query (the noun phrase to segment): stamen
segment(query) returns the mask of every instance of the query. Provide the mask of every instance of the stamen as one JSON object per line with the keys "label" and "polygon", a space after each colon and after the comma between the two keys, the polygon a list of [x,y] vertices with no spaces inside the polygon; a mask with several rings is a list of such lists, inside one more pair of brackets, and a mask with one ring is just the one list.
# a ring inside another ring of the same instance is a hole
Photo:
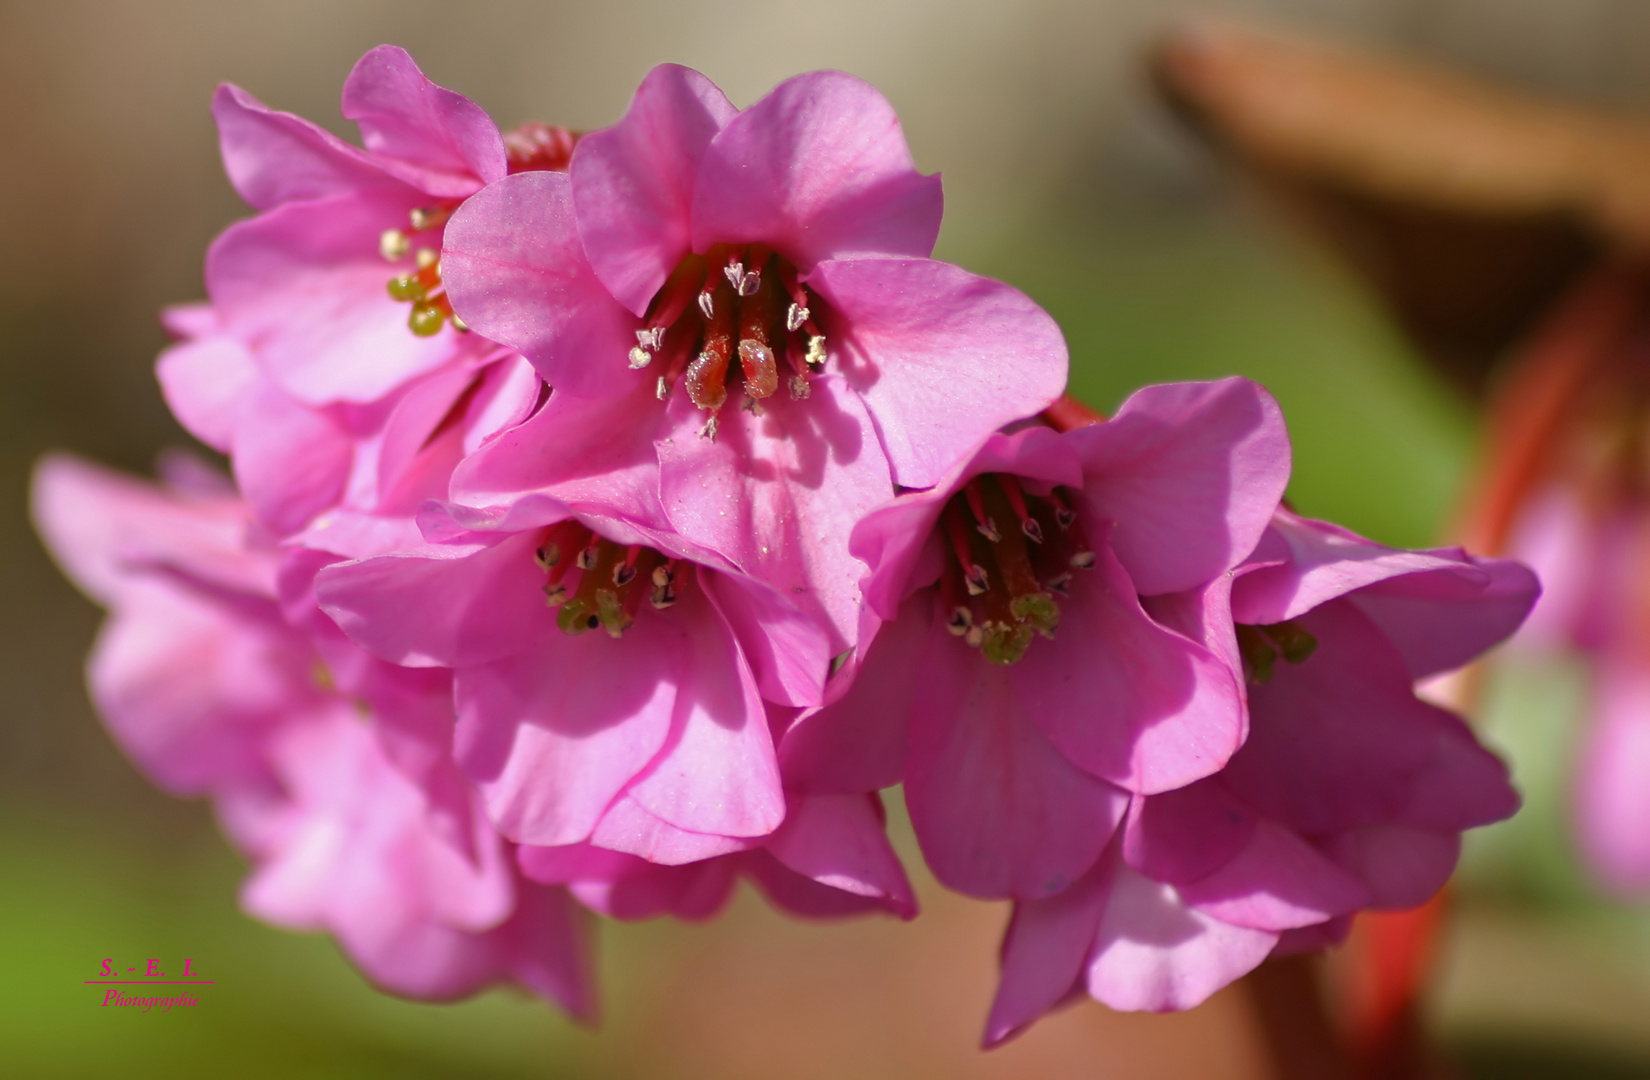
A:
{"label": "stamen", "polygon": [[534,555],[535,563],[541,571],[548,573],[561,560],[561,548],[553,541],[547,541],[545,544],[536,549]]}
{"label": "stamen", "polygon": [[1056,523],[1062,531],[1068,530],[1076,521],[1076,514],[1069,506],[1057,490],[1053,490],[1045,498],[1054,506]]}
{"label": "stamen", "polygon": [[631,370],[638,370],[646,367],[651,363],[652,357],[648,350],[639,344],[630,350],[628,356],[628,365]]}
{"label": "stamen", "polygon": [[411,241],[403,231],[392,228],[384,230],[380,238],[380,254],[387,262],[395,262],[405,257],[411,251]]}
{"label": "stamen", "polygon": [[1091,550],[1078,550],[1071,555],[1069,565],[1078,569],[1088,569],[1094,567],[1096,560],[1096,554]]}
{"label": "stamen", "polygon": [[811,367],[820,368],[825,364],[827,357],[825,345],[825,336],[818,334],[810,334],[808,341],[806,357],[807,362]]}
{"label": "stamen", "polygon": [[980,648],[983,642],[984,634],[983,628],[977,625],[970,628],[964,636],[965,644],[973,648]]}
{"label": "stamen", "polygon": [[418,249],[415,259],[416,266],[420,269],[426,269],[436,266],[439,261],[439,252],[429,246]]}
{"label": "stamen", "polygon": [[718,430],[718,420],[717,416],[713,411],[707,421],[697,433],[702,438],[706,438],[714,443]]}
{"label": "stamen", "polygon": [[670,385],[664,376],[660,376],[657,381],[656,390],[656,396],[657,400],[663,401],[667,399],[670,391]]}
{"label": "stamen", "polygon": [[425,302],[415,305],[409,316],[408,325],[413,334],[420,337],[432,337],[440,331],[448,313],[440,305]]}
{"label": "stamen", "polygon": [[809,309],[793,301],[789,306],[786,317],[786,331],[793,333],[799,330],[810,317]]}
{"label": "stamen", "polygon": [[387,285],[388,294],[392,299],[402,302],[419,302],[426,298],[426,290],[422,283],[413,275],[400,275],[390,279]]}
{"label": "stamen", "polygon": [[454,331],[460,333],[468,333],[470,328],[456,313],[449,315],[448,320]]}
{"label": "stamen", "polygon": [[1062,572],[1049,580],[1046,584],[1047,591],[1062,597],[1068,597],[1072,595],[1071,589],[1072,575],[1068,572]]}
{"label": "stamen", "polygon": [[998,474],[997,479],[1011,507],[1019,521],[1022,533],[1035,543],[1042,544],[1044,539],[1041,526],[1029,512],[1021,489],[1014,477]]}
{"label": "stamen", "polygon": [[977,531],[989,541],[995,544],[1001,542],[1002,538],[993,520],[985,510],[980,483],[980,478],[976,477],[967,484],[964,490],[965,499],[975,519]]}
{"label": "stamen", "polygon": [[615,567],[613,573],[613,582],[615,586],[622,588],[630,583],[637,575],[637,562],[642,553],[643,549],[640,545],[632,545],[627,548],[624,562]]}
{"label": "stamen", "polygon": [[789,382],[790,393],[792,401],[805,400],[811,396],[811,384],[804,375],[793,375]]}
{"label": "stamen", "polygon": [[440,226],[446,221],[452,212],[452,208],[438,205],[429,207],[415,208],[409,212],[409,220],[413,231],[423,231]]}
{"label": "stamen", "polygon": [[1280,622],[1259,627],[1277,646],[1286,661],[1293,665],[1303,663],[1313,655],[1318,644],[1317,638],[1292,621]]}
{"label": "stamen", "polygon": [[944,510],[944,526],[954,554],[963,573],[964,584],[970,597],[982,595],[989,590],[989,578],[985,569],[974,561],[969,542],[966,524],[952,502]]}
{"label": "stamen", "polygon": [[955,636],[961,637],[966,635],[974,626],[970,608],[958,606],[953,608],[947,623],[948,632]]}
{"label": "stamen", "polygon": [[592,536],[587,546],[580,551],[576,559],[576,565],[580,570],[588,571],[594,568],[597,564],[603,542],[600,537]]}

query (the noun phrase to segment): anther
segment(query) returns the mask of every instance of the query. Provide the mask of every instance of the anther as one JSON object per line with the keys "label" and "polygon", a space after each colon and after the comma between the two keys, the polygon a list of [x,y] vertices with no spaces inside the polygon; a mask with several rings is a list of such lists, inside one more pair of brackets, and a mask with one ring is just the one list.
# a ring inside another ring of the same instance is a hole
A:
{"label": "anther", "polygon": [[786,323],[787,331],[793,333],[799,330],[810,317],[810,312],[808,308],[792,302],[787,310]]}
{"label": "anther", "polygon": [[639,545],[631,545],[626,550],[625,560],[614,568],[612,578],[615,586],[622,588],[630,583],[637,575],[637,562],[643,550]]}
{"label": "anther", "polygon": [[712,412],[707,421],[698,432],[699,436],[714,442],[718,431],[718,419],[716,413]]}
{"label": "anther", "polygon": [[983,644],[984,632],[980,626],[976,625],[969,628],[964,635],[964,641],[969,647],[978,648]]}
{"label": "anther", "polygon": [[825,364],[827,357],[825,345],[826,341],[824,335],[814,334],[809,337],[807,346],[806,361],[811,367],[818,368]]}
{"label": "anther", "polygon": [[429,247],[423,247],[418,250],[415,257],[415,264],[420,269],[427,269],[436,265],[439,261],[439,252]]}
{"label": "anther", "polygon": [[811,393],[811,385],[808,379],[799,374],[792,376],[789,382],[790,393],[792,401],[807,399]]}
{"label": "anther", "polygon": [[468,333],[470,330],[469,326],[456,314],[450,314],[448,320],[454,331],[461,333]]}
{"label": "anther", "polygon": [[1058,491],[1051,491],[1045,498],[1054,507],[1056,523],[1062,531],[1068,530],[1076,521],[1077,515],[1067,504]]}
{"label": "anther", "polygon": [[601,538],[593,536],[588,546],[581,550],[576,559],[576,566],[581,570],[587,571],[593,568],[596,564],[601,542]]}
{"label": "anther", "polygon": [[964,581],[969,595],[974,596],[982,595],[989,591],[989,578],[986,570],[978,564],[968,564],[964,574]]}
{"label": "anther", "polygon": [[386,261],[395,262],[405,257],[411,251],[411,241],[404,232],[398,229],[385,229],[380,238],[380,254]]}
{"label": "anther", "polygon": [[656,396],[657,400],[663,401],[667,399],[670,391],[670,386],[665,376],[659,376],[656,386]]}
{"label": "anther", "polygon": [[963,637],[973,628],[973,620],[969,607],[958,606],[954,608],[948,620],[947,625],[948,632],[954,636]]}
{"label": "anther", "polygon": [[998,475],[997,481],[1020,523],[1021,530],[1026,537],[1036,543],[1041,544],[1044,538],[1041,526],[1030,514],[1025,501],[1024,495],[1017,482],[1012,476]]}
{"label": "anther", "polygon": [[965,500],[975,520],[977,531],[989,541],[993,543],[1000,543],[1002,539],[993,519],[988,515],[984,505],[980,479],[976,477],[967,484],[964,490]]}
{"label": "anther", "polygon": [[655,352],[661,347],[666,326],[661,325],[654,327],[636,330],[636,336],[639,347]]}
{"label": "anther", "polygon": [[544,585],[543,590],[546,597],[547,606],[554,608],[562,605],[566,601],[568,594],[565,584],[561,582]]}
{"label": "anther", "polygon": [[390,279],[387,285],[387,290],[390,297],[396,301],[417,303],[425,299],[427,291],[422,283],[414,275],[400,275]]}
{"label": "anther", "polygon": [[536,549],[534,555],[536,565],[543,571],[548,573],[561,559],[561,551],[559,545],[553,542],[547,542],[546,544]]}
{"label": "anther", "polygon": [[440,332],[447,313],[440,307],[426,302],[420,302],[414,306],[409,316],[408,325],[413,334],[420,337],[430,337]]}
{"label": "anther", "polygon": [[1080,550],[1075,552],[1070,556],[1069,565],[1078,569],[1088,569],[1094,567],[1096,560],[1096,554],[1090,550]]}
{"label": "anther", "polygon": [[699,293],[697,299],[697,305],[704,318],[708,320],[714,317],[714,304],[712,291],[707,288]]}
{"label": "anther", "polygon": [[664,589],[670,586],[674,580],[674,560],[654,568],[650,579],[654,587],[658,589]]}
{"label": "anther", "polygon": [[744,295],[744,282],[746,273],[743,263],[733,258],[722,268],[725,276],[738,295]]}
{"label": "anther", "polygon": [[444,223],[450,215],[451,209],[439,206],[416,208],[409,212],[409,221],[414,231],[422,231],[434,228]]}
{"label": "anther", "polygon": [[648,350],[641,345],[637,345],[630,350],[628,356],[628,362],[630,370],[638,370],[646,367],[651,363],[652,357]]}
{"label": "anther", "polygon": [[1071,588],[1072,576],[1070,572],[1062,572],[1049,580],[1046,584],[1046,588],[1052,593],[1064,597],[1072,596]]}

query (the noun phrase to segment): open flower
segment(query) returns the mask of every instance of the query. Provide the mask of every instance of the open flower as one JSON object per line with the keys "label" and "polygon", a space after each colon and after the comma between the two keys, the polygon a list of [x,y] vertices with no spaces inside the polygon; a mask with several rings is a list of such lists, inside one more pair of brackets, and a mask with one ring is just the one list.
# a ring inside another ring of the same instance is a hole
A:
{"label": "open flower", "polygon": [[1007,1038],[1074,993],[1086,992],[1116,1009],[1189,1009],[1275,953],[1324,946],[1343,937],[1353,911],[1414,908],[1439,891],[1456,865],[1462,830],[1510,817],[1519,804],[1502,765],[1455,715],[1414,697],[1413,684],[1471,660],[1516,630],[1539,591],[1533,574],[1515,562],[1471,558],[1457,549],[1411,552],[1384,548],[1327,524],[1280,511],[1258,548],[1234,577],[1151,604],[1156,615],[1221,650],[1247,681],[1250,730],[1245,744],[1219,773],[1179,790],[1133,796],[1124,826],[1086,877],[1058,896],[1019,902],[1005,941],[1002,980],[987,1031],[988,1043]]}
{"label": "open flower", "polygon": [[740,848],[778,828],[786,810],[768,719],[768,707],[817,705],[830,658],[823,632],[775,591],[673,535],[650,531],[591,503],[570,506],[537,495],[490,513],[432,506],[423,523],[430,542],[324,567],[315,578],[320,604],[352,638],[378,657],[399,665],[453,668],[457,712],[456,757],[477,786],[500,833],[518,843],[556,847],[587,842],[666,863],[688,862]]}
{"label": "open flower", "polygon": [[[222,86],[213,102],[226,168],[238,192],[260,213],[227,229],[209,249],[206,277],[211,304],[168,311],[166,325],[183,342],[163,354],[158,371],[169,405],[191,433],[232,458],[238,481],[268,526],[280,533],[296,532],[322,511],[341,504],[364,508],[413,485],[404,474],[413,454],[441,424],[491,407],[500,423],[524,419],[541,390],[537,376],[513,352],[454,323],[440,276],[439,253],[446,220],[464,198],[511,171],[566,168],[574,137],[561,130],[531,124],[502,136],[479,106],[428,81],[402,49],[383,45],[361,58],[344,85],[343,113],[360,125],[365,149],[351,145],[299,117],[269,109],[237,87]],[[443,475],[439,491],[402,494],[412,502],[445,491]]]}
{"label": "open flower", "polygon": [[[468,324],[525,354],[566,399],[556,417],[525,429],[513,454],[487,456],[458,479],[454,496],[481,505],[522,489],[562,495],[599,467],[641,471],[626,512],[704,544],[826,616],[839,649],[854,639],[857,567],[840,540],[850,525],[899,485],[928,487],[987,432],[1050,404],[1065,383],[1066,351],[1054,322],[1018,291],[929,258],[942,214],[939,180],[917,173],[890,105],[871,87],[842,73],[820,72],[789,79],[746,110],[736,110],[706,78],[686,68],[665,64],[647,75],[623,120],[580,141],[568,175],[535,173],[493,183],[453,214],[441,257],[452,302]],[[608,401],[580,402],[595,382],[618,388]],[[601,423],[570,418],[593,409]]]}
{"label": "open flower", "polygon": [[1136,393],[1109,422],[1063,433],[1039,426],[988,438],[931,490],[902,495],[856,527],[851,547],[871,568],[864,581],[867,615],[854,682],[841,699],[798,722],[782,744],[787,772],[804,790],[867,790],[903,781],[917,835],[936,877],[957,890],[981,897],[1045,897],[1069,888],[1095,865],[1134,793],[1154,793],[1186,785],[1219,769],[1243,741],[1244,721],[1239,680],[1215,648],[1153,620],[1140,597],[1195,589],[1236,567],[1259,539],[1288,477],[1289,446],[1276,406],[1258,385],[1237,378],[1218,383],[1154,386]]}
{"label": "open flower", "polygon": [[245,502],[200,468],[176,470],[182,485],[165,491],[64,458],[44,461],[35,481],[35,518],[69,576],[113,612],[89,664],[93,695],[117,740],[155,780],[176,793],[211,795],[228,831],[255,863],[242,898],[249,911],[282,926],[331,932],[372,982],[402,995],[445,1001],[502,981],[519,982],[584,1017],[594,1009],[583,924],[566,891],[522,880],[512,868],[510,853],[481,813],[450,805],[476,795],[414,778],[438,779],[439,769],[412,769],[405,753],[397,761],[395,729],[419,710],[451,713],[450,682],[443,673],[401,672],[363,656],[338,664],[285,616],[277,596],[281,553],[257,531]]}

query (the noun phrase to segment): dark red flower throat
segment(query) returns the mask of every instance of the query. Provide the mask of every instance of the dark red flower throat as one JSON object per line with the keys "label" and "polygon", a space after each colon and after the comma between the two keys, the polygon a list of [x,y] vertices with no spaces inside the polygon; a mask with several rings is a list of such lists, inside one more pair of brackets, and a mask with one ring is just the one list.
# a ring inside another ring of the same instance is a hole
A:
{"label": "dark red flower throat", "polygon": [[682,562],[643,545],[621,545],[593,533],[588,527],[571,519],[546,528],[533,557],[547,578],[543,588],[548,606],[558,609],[557,624],[565,633],[577,635],[602,627],[612,638],[618,638],[632,625],[644,599],[657,611],[673,606],[691,579],[691,563]]}
{"label": "dark red flower throat", "polygon": [[678,265],[651,302],[628,359],[633,370],[649,366],[657,356],[664,366],[657,380],[657,398],[665,400],[680,380],[694,405],[710,414],[700,434],[715,438],[718,411],[728,398],[730,382],[741,383],[747,409],[759,410],[759,401],[776,393],[784,366],[790,397],[795,401],[809,396],[809,376],[820,371],[826,359],[825,339],[816,322],[818,300],[800,283],[795,266],[764,245],[716,245],[706,255],[689,254]]}

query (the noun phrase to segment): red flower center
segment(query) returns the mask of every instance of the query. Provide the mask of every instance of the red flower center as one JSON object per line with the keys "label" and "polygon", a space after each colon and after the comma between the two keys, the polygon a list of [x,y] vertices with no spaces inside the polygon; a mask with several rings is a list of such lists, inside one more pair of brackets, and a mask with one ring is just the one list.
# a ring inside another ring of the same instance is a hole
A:
{"label": "red flower center", "polygon": [[547,528],[533,558],[546,575],[544,590],[548,606],[558,609],[557,624],[567,634],[578,635],[601,627],[616,640],[631,626],[644,598],[656,611],[670,608],[690,581],[692,564],[673,559],[642,545],[620,545],[597,535],[578,521],[568,520]]}
{"label": "red flower center", "polygon": [[701,434],[714,438],[718,411],[729,396],[730,384],[738,383],[745,396],[745,407],[757,412],[760,400],[777,392],[783,364],[792,400],[809,396],[809,377],[822,369],[826,357],[824,336],[817,325],[818,300],[799,282],[795,266],[762,244],[745,246],[716,245],[705,255],[690,254],[681,261],[651,302],[629,358],[632,369],[647,367],[658,357],[663,367],[657,381],[657,396],[663,401],[681,381],[694,405],[710,414]]}
{"label": "red flower center", "polygon": [[948,630],[996,664],[1012,664],[1023,657],[1035,634],[1051,638],[1061,618],[1057,598],[1071,596],[1074,571],[1092,568],[1096,557],[1068,497],[1058,487],[1041,496],[1024,491],[1015,476],[989,473],[975,478],[947,502],[940,521],[947,543],[947,561],[940,582],[948,614]]}

